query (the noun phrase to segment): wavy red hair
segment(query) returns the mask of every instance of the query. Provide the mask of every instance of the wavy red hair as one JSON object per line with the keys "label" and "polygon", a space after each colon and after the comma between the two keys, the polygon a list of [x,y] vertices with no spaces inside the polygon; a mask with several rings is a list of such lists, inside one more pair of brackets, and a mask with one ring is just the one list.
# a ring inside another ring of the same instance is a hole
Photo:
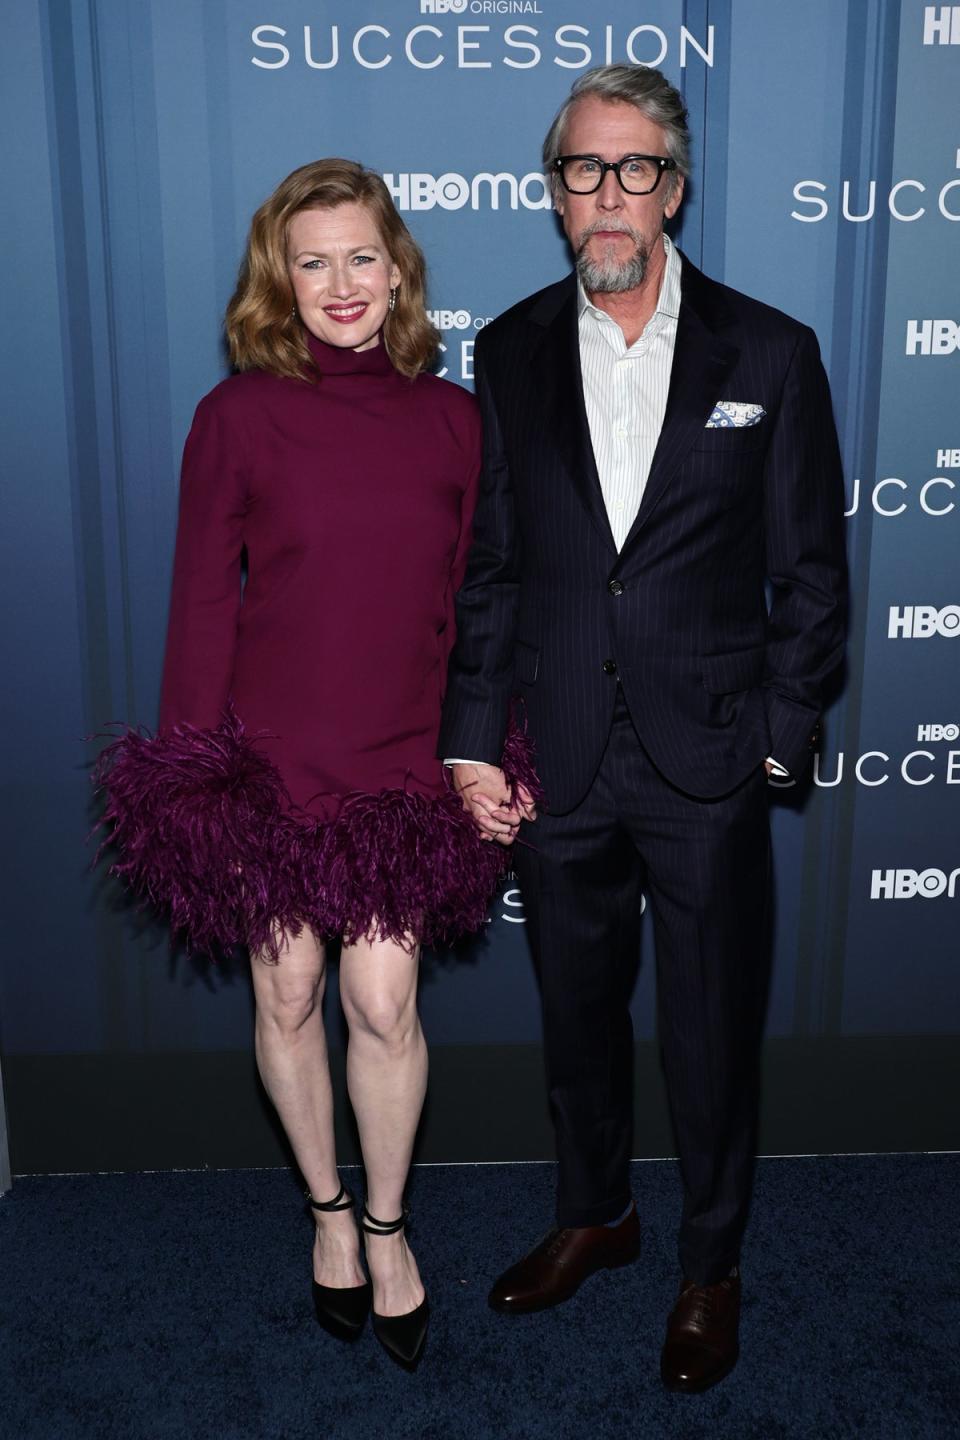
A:
{"label": "wavy red hair", "polygon": [[226,311],[226,331],[233,365],[239,370],[258,369],[284,377],[304,379],[318,373],[305,341],[302,323],[293,313],[293,292],[287,268],[287,230],[292,216],[307,209],[330,209],[354,201],[368,208],[392,261],[402,274],[395,305],[384,321],[383,339],[392,363],[399,372],[412,378],[430,366],[437,352],[439,336],[427,317],[425,306],[426,270],[423,255],[404,223],[381,176],[353,161],[331,157],[306,164],[287,176],[254,215],[236,289]]}

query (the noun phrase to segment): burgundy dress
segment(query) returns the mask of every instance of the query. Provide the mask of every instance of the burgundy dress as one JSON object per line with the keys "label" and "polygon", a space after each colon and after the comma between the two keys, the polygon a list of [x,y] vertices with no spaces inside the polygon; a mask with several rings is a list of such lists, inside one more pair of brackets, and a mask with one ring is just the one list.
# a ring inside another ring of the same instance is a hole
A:
{"label": "burgundy dress", "polygon": [[[106,819],[119,854],[113,869],[168,914],[196,950],[242,943],[276,949],[277,929],[311,925],[316,933],[445,939],[481,925],[506,852],[483,840],[447,785],[436,749],[447,659],[454,638],[454,594],[464,571],[480,465],[480,423],[474,398],[455,385],[424,374],[411,381],[394,370],[383,343],[360,353],[308,339],[321,378],[313,384],[250,371],[227,379],[201,401],[185,448],[172,597],[158,735],[129,731],[103,753],[97,772],[107,794]],[[522,740],[514,731],[504,762],[530,784]]]}

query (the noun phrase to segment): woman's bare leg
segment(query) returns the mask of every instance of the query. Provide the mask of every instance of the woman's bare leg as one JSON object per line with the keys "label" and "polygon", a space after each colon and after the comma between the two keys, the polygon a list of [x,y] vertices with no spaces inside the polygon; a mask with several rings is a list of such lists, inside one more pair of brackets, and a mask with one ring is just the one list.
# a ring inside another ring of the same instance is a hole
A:
{"label": "woman's bare leg", "polygon": [[[322,1007],[325,979],[325,948],[306,928],[298,937],[285,936],[276,965],[257,953],[250,957],[256,1003],[255,1049],[260,1076],[281,1121],[313,1199],[327,1201],[336,1196],[340,1183],[336,1167],[332,1098]],[[318,1283],[337,1288],[363,1284],[366,1278],[360,1265],[357,1229],[352,1212],[313,1212],[317,1230],[313,1256],[314,1278]]]}
{"label": "woman's bare leg", "polygon": [[[340,967],[340,997],[349,1028],[347,1086],[359,1129],[367,1179],[367,1205],[372,1216],[390,1222],[399,1216],[427,1079],[427,1051],[417,1011],[418,946],[409,951],[392,941],[362,941],[343,948]],[[425,1295],[416,1264],[402,1231],[392,1236],[365,1236],[367,1261],[374,1287],[373,1309],[382,1316],[405,1314],[417,1307]]]}

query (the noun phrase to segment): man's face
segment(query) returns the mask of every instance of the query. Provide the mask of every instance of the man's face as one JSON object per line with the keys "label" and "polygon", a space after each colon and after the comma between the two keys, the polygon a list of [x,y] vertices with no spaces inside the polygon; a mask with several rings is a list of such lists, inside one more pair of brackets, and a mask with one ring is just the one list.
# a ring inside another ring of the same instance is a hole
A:
{"label": "man's face", "polygon": [[[625,193],[613,172],[607,172],[599,189],[588,195],[569,194],[561,185],[557,194],[557,208],[577,260],[578,271],[587,293],[622,292],[636,288],[643,280],[655,244],[659,243],[664,221],[676,213],[683,193],[683,177],[666,174],[652,193],[640,196]],[[563,153],[593,155],[605,161],[616,161],[630,154],[667,156],[663,129],[642,115],[632,104],[587,96],[575,103],[570,113],[563,142]]]}

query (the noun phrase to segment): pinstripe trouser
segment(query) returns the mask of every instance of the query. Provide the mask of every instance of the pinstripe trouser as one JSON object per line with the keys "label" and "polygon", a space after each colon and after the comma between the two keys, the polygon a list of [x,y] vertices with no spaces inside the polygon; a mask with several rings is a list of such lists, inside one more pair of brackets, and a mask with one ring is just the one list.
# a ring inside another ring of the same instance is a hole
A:
{"label": "pinstripe trouser", "polygon": [[585,800],[565,816],[544,814],[521,830],[515,856],[542,999],[545,1063],[558,1155],[557,1223],[563,1226],[601,1225],[622,1213],[630,1198],[628,1165],[632,1145],[633,1037],[629,1003],[638,965],[641,894],[645,890],[652,912],[656,953],[658,1034],[684,1189],[679,1245],[681,1265],[688,1278],[703,1284],[719,1280],[736,1264],[748,1210],[755,1148],[760,1043],[769,977],[770,848],[766,780],[763,765],[730,795],[709,802],[689,797],[666,781],[643,750],[620,693],[607,748]]}

